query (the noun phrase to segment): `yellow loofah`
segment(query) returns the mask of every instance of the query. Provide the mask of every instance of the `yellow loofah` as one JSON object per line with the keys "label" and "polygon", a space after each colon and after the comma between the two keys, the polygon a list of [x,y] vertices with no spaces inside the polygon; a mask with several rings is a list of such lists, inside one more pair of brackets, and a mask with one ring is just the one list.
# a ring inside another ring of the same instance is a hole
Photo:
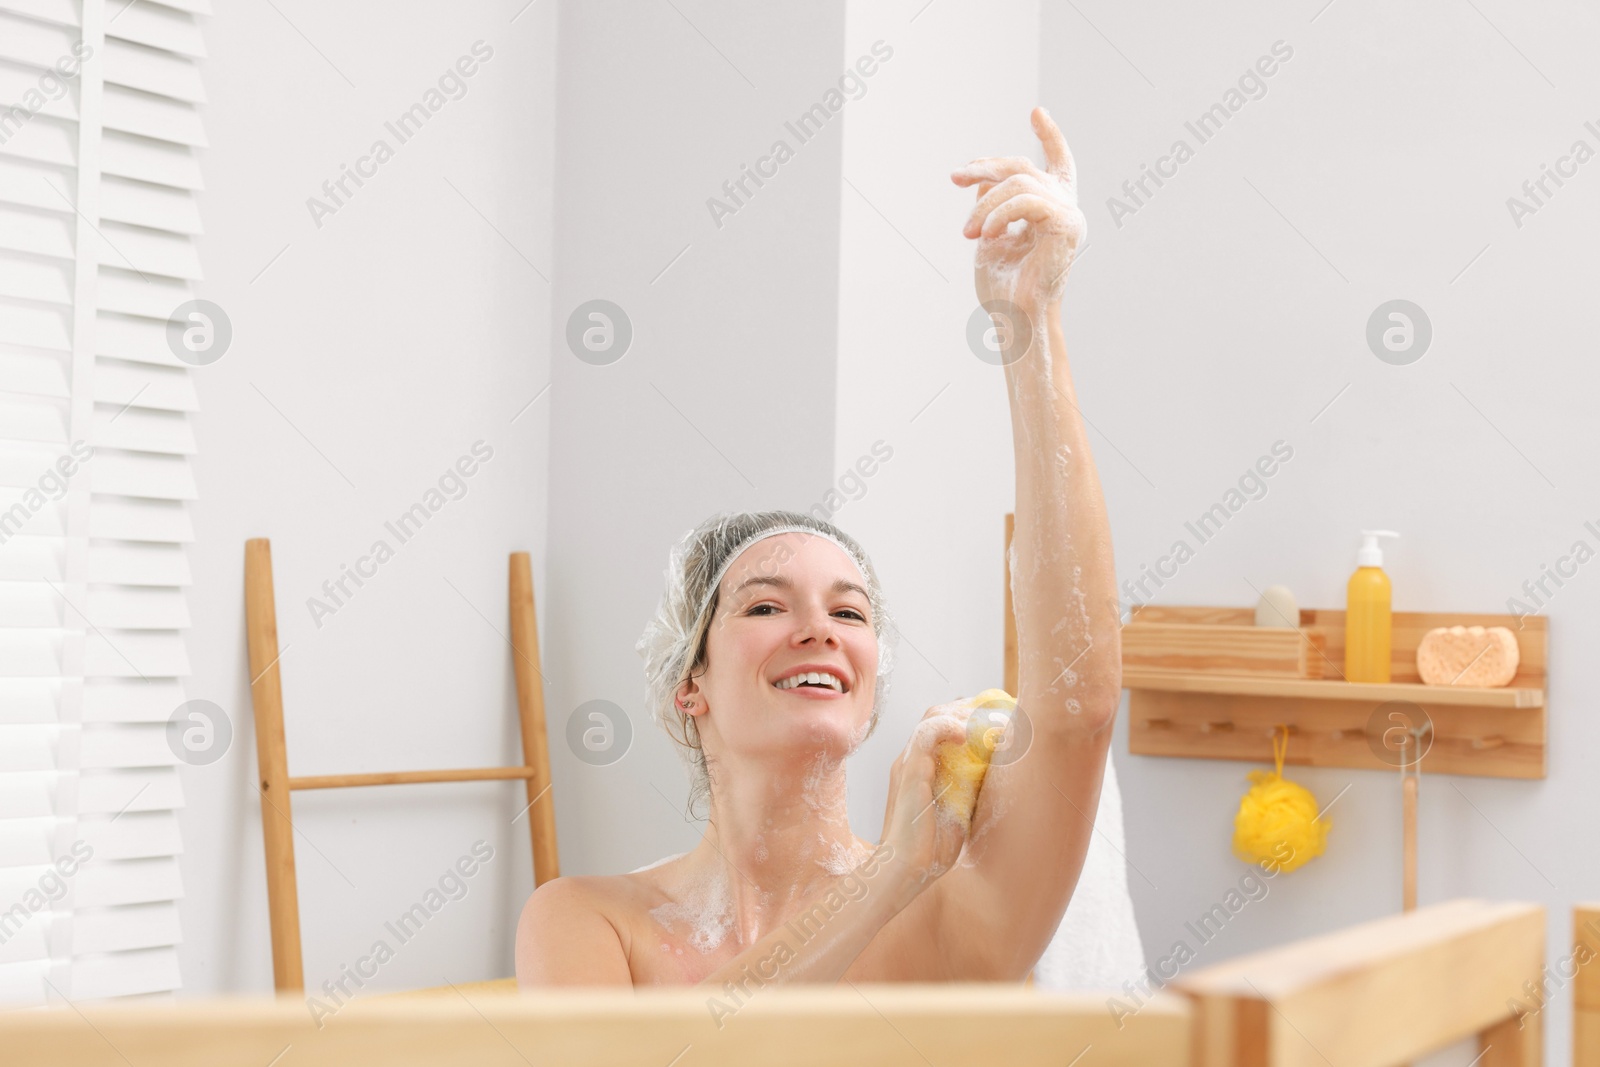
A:
{"label": "yellow loofah", "polygon": [[941,743],[936,752],[937,761],[934,785],[936,804],[940,812],[956,819],[968,830],[977,805],[977,797],[1002,731],[994,722],[999,713],[1008,713],[1016,707],[1016,700],[1002,689],[987,689],[969,700],[974,714],[968,721],[971,726],[965,741]]}
{"label": "yellow loofah", "polygon": [[1323,853],[1330,824],[1318,816],[1318,804],[1312,793],[1301,785],[1283,778],[1282,771],[1288,736],[1285,728],[1282,748],[1274,738],[1275,771],[1252,771],[1248,776],[1253,785],[1241,799],[1235,822],[1233,851],[1238,858],[1291,872]]}

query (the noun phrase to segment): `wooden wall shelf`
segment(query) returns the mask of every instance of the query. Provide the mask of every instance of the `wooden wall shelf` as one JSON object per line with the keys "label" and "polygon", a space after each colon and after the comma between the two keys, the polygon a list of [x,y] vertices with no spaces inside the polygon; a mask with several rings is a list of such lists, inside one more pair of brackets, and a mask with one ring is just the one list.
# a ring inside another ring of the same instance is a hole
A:
{"label": "wooden wall shelf", "polygon": [[[1272,736],[1277,723],[1289,726],[1291,735],[1286,763],[1396,771],[1399,756],[1380,742],[1390,712],[1399,712],[1407,722],[1431,721],[1433,737],[1421,763],[1422,772],[1530,779],[1546,777],[1547,619],[1540,616],[1395,612],[1393,619],[1391,682],[1383,685],[1343,682],[1343,611],[1302,609],[1299,630],[1323,659],[1323,679],[1209,674],[1125,666],[1122,681],[1130,693],[1129,751],[1141,755],[1242,760],[1272,764]],[[1422,685],[1416,671],[1415,650],[1423,634],[1436,626],[1507,626],[1519,640],[1519,672],[1508,687],[1492,688]],[[1254,608],[1145,606],[1131,622],[1243,625],[1253,623]]]}

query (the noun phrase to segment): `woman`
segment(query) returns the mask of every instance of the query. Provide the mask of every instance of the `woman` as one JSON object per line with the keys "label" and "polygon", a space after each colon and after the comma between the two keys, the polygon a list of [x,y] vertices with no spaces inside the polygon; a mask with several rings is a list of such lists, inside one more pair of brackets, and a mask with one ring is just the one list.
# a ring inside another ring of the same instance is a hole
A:
{"label": "woman", "polygon": [[714,517],[675,549],[660,613],[642,640],[655,715],[677,728],[699,795],[710,797],[709,827],[694,850],[623,876],[560,877],[538,888],[525,907],[516,936],[519,985],[703,985],[736,993],[771,982],[1024,980],[1056,931],[1083,866],[1120,694],[1120,643],[1109,527],[1065,357],[1058,301],[1086,224],[1077,206],[1073,162],[1062,134],[1041,107],[1031,117],[1048,161],[1043,171],[1025,157],[982,158],[952,173],[958,186],[977,186],[977,202],[963,233],[976,241],[977,295],[1006,331],[1002,359],[1012,415],[1017,501],[1011,565],[1019,650],[1018,715],[1005,734],[1010,758],[992,763],[967,826],[935,802],[935,745],[966,739],[973,702],[942,705],[928,710],[892,768],[882,839],[876,847],[852,833],[847,818],[844,761],[873,730],[888,676],[891,628],[874,570],[857,543],[828,523],[786,511]]}

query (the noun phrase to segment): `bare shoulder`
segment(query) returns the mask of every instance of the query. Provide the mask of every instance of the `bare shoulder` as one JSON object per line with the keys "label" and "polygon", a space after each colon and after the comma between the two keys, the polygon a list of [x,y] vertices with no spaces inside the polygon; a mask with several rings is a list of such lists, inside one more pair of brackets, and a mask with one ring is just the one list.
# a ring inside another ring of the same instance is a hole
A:
{"label": "bare shoulder", "polygon": [[629,923],[617,921],[623,917],[632,886],[624,876],[566,876],[553,879],[536,888],[525,904],[518,923],[515,948],[518,988],[572,985],[633,985],[629,959]]}

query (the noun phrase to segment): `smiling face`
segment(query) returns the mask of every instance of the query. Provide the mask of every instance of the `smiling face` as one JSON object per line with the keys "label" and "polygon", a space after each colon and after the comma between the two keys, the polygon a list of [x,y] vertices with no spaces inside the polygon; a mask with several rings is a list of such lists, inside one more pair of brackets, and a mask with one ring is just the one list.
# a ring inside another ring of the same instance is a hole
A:
{"label": "smiling face", "polygon": [[849,555],[826,537],[789,532],[758,540],[737,557],[722,578],[707,638],[705,666],[679,687],[678,700],[693,699],[703,746],[709,759],[748,758],[791,764],[797,747],[808,753],[823,750],[842,760],[864,738],[873,709],[879,650],[864,578]]}

